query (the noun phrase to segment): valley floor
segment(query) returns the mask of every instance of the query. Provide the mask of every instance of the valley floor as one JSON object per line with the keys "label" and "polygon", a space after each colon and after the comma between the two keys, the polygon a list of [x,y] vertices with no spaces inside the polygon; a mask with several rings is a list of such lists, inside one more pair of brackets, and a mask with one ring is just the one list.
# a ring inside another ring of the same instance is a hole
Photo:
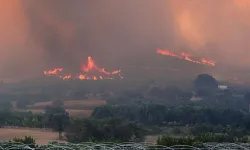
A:
{"label": "valley floor", "polygon": [[7,141],[12,139],[16,137],[20,137],[21,138],[25,136],[30,136],[34,137],[35,140],[36,138],[36,143],[40,145],[46,144],[50,141],[55,140],[57,139],[58,133],[56,132],[49,131],[45,131],[41,129],[37,129],[23,128],[0,128],[0,141]]}

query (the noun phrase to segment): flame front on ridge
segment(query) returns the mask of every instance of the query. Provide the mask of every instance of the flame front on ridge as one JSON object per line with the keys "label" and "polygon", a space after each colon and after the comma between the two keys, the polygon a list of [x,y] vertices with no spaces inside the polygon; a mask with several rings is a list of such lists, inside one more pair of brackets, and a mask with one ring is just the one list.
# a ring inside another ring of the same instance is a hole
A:
{"label": "flame front on ridge", "polygon": [[62,75],[62,73],[64,69],[62,68],[56,68],[51,70],[45,71],[44,70],[44,75],[47,76],[56,76],[64,80],[72,79],[73,78],[77,79],[82,80],[96,80],[111,79],[118,78],[122,79],[124,77],[122,76],[121,75],[121,70],[115,70],[111,72],[106,71],[105,68],[99,68],[95,63],[91,56],[89,56],[88,59],[87,64],[82,64],[81,69],[82,72],[74,77],[70,74],[71,75]]}
{"label": "flame front on ridge", "polygon": [[202,58],[199,60],[194,60],[191,58],[192,56],[183,52],[182,51],[181,55],[175,54],[167,50],[164,50],[158,49],[157,52],[159,54],[172,57],[177,57],[175,58],[181,59],[195,63],[200,64],[211,66],[214,66],[212,67],[216,66],[216,62],[209,60],[205,59],[207,58]]}
{"label": "flame front on ridge", "polygon": [[56,69],[48,70],[49,71],[44,71],[44,75],[51,76],[52,75],[56,75],[63,71],[63,68],[54,68]]}

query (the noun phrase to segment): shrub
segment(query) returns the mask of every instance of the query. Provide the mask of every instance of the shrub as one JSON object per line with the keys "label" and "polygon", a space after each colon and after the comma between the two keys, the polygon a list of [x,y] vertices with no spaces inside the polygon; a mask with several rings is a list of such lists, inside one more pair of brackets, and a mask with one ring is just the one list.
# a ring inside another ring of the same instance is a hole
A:
{"label": "shrub", "polygon": [[36,146],[36,142],[34,138],[30,136],[25,136],[24,138],[20,138],[16,137],[13,139],[13,142],[16,142],[26,144],[30,146],[28,147],[35,148]]}

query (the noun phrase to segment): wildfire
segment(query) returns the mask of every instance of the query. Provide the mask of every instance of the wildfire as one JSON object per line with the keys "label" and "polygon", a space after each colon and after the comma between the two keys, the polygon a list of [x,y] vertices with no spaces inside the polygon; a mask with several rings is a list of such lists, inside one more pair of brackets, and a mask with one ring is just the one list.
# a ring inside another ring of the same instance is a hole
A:
{"label": "wildfire", "polygon": [[88,59],[87,64],[82,64],[81,69],[81,73],[77,75],[74,77],[71,75],[62,75],[64,69],[62,68],[56,68],[51,70],[45,71],[44,70],[44,75],[47,76],[56,76],[64,80],[72,79],[73,78],[81,80],[98,80],[109,79],[118,78],[122,79],[125,77],[121,76],[121,70],[115,70],[111,72],[106,71],[105,68],[100,68],[97,66],[92,58],[92,57],[89,56]]}
{"label": "wildfire", "polygon": [[87,65],[84,65],[83,63],[82,67],[82,71],[87,73],[88,72],[93,71],[91,70],[95,70],[102,73],[106,75],[111,75],[120,74],[121,70],[117,70],[110,72],[108,72],[104,69],[106,68],[100,68],[96,66],[93,59],[91,59],[93,58],[89,56],[88,58],[88,62]]}
{"label": "wildfire", "polygon": [[71,77],[71,75],[67,75],[61,78],[64,80],[72,78]]}
{"label": "wildfire", "polygon": [[176,54],[175,54],[167,50],[162,50],[158,49],[157,52],[159,54],[167,56],[175,57],[179,59],[181,59],[195,63],[200,64],[211,66],[215,66],[216,64],[216,62],[209,60],[205,59],[207,58],[202,58],[199,60],[195,60],[191,58],[193,57],[189,54],[187,54],[183,52],[180,55]]}
{"label": "wildfire", "polygon": [[92,57],[89,56],[88,59],[88,63],[86,67],[83,63],[82,68],[82,69],[84,72],[88,72],[93,69],[98,69],[98,67],[96,67],[96,66],[92,58]]}
{"label": "wildfire", "polygon": [[63,71],[63,68],[56,68],[51,70],[45,71],[44,70],[44,75],[48,75],[48,76],[52,75],[56,75]]}

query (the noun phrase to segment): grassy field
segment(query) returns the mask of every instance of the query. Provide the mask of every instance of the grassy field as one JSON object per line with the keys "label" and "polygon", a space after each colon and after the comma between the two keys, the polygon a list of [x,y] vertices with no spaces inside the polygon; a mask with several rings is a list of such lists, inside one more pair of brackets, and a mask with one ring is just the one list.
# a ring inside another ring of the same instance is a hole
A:
{"label": "grassy field", "polygon": [[0,141],[7,141],[13,139],[14,137],[18,137],[31,136],[36,139],[36,143],[39,144],[46,144],[50,141],[55,140],[57,140],[58,133],[50,131],[44,131],[41,129],[24,129],[19,128],[15,129],[11,128],[0,128]]}

